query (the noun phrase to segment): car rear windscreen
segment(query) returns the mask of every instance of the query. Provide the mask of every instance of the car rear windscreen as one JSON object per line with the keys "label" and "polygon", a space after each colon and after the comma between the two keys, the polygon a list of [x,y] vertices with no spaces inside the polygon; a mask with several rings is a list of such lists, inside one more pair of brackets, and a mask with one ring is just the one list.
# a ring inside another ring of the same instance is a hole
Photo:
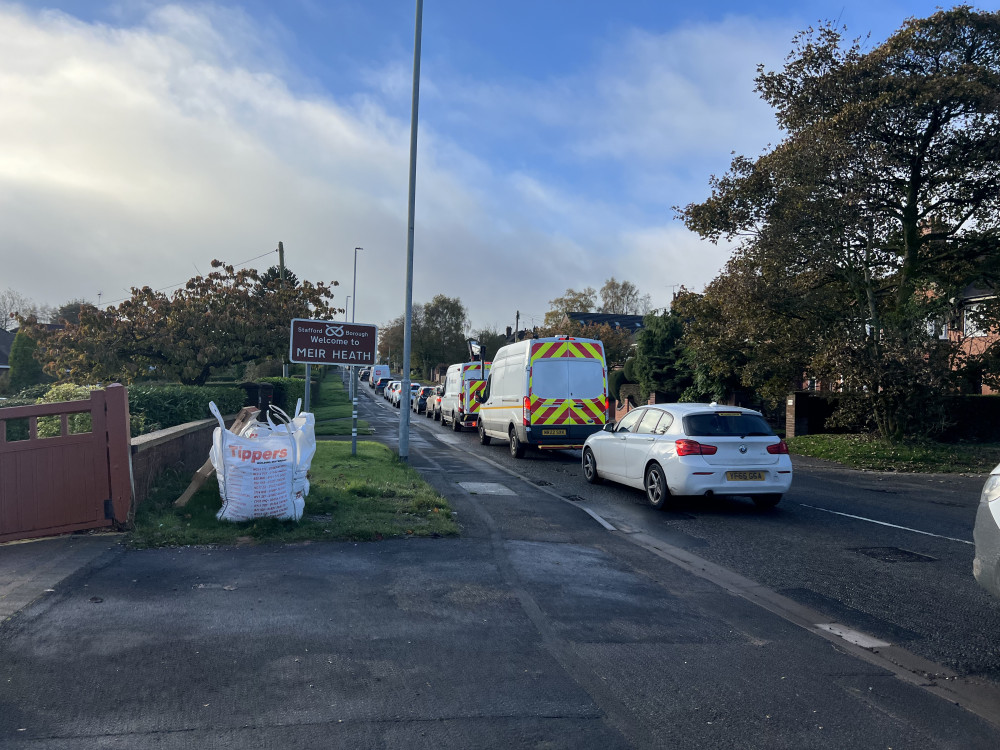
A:
{"label": "car rear windscreen", "polygon": [[708,413],[688,415],[683,418],[684,431],[687,436],[708,437],[730,436],[735,437],[760,436],[769,436],[773,434],[769,426],[763,418],[757,415],[735,412]]}

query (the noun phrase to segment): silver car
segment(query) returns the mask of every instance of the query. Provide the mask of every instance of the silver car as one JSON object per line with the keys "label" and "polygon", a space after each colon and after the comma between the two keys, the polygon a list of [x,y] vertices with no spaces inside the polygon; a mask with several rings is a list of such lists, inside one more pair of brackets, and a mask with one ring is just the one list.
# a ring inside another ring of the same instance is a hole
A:
{"label": "silver car", "polygon": [[973,573],[979,584],[993,595],[1000,598],[1000,464],[991,473],[982,491],[974,528],[975,556],[973,563]]}

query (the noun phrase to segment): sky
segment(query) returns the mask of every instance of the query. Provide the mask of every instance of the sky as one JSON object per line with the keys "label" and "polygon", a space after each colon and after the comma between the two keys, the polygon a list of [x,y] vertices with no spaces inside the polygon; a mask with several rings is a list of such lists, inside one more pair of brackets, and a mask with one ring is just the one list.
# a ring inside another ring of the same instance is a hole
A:
{"label": "sky", "polygon": [[[403,313],[406,299],[408,188],[415,12],[413,0],[252,0],[248,2],[159,2],[155,0],[0,0],[0,264],[0,291],[10,288],[41,305],[57,306],[78,298],[103,306],[120,303],[133,287],[149,286],[168,294],[193,276],[208,273],[213,259],[264,270],[278,262],[276,247],[282,241],[286,264],[300,279],[337,283],[334,302],[358,322],[382,326]],[[414,306],[441,294],[462,299],[473,329],[540,324],[552,300],[569,289],[600,288],[608,278],[632,282],[661,309],[681,285],[698,292],[720,272],[732,249],[705,242],[682,226],[674,209],[709,197],[709,176],[725,174],[734,153],[756,157],[781,139],[771,111],[753,90],[757,66],[780,69],[796,33],[827,20],[846,27],[846,39],[869,36],[873,47],[895,32],[906,18],[932,15],[939,2],[780,0],[694,3],[669,0],[424,0],[423,11],[412,287]]]}

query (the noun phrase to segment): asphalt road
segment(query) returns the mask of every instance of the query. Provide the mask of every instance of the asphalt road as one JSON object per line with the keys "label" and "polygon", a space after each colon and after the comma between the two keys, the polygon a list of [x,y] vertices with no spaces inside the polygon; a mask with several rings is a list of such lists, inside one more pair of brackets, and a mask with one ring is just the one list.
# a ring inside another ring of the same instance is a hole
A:
{"label": "asphalt road", "polygon": [[[922,658],[908,646],[936,641],[913,627],[916,637],[875,640],[840,617],[865,610],[830,581],[857,565],[856,578],[883,567],[903,585],[919,586],[919,575],[890,572],[908,567],[954,569],[952,586],[965,587],[961,561],[939,553],[938,562],[888,563],[856,550],[872,540],[856,538],[851,524],[873,525],[822,511],[805,482],[773,513],[758,513],[746,502],[731,499],[655,514],[631,491],[584,485],[571,454],[509,462],[504,449],[477,445],[474,434],[455,434],[420,416],[413,419],[409,461],[449,500],[462,526],[461,538],[249,547],[110,551],[0,624],[0,747],[18,750],[96,748],[511,748],[762,748],[942,748],[995,750],[1000,744],[1000,695],[995,686]],[[392,443],[399,413],[362,393],[362,415],[376,426],[377,438]],[[880,545],[914,552],[908,537],[885,537]],[[816,471],[819,489],[834,487],[841,475]],[[797,587],[829,599],[792,598]],[[913,533],[878,525],[877,535]],[[849,609],[819,611],[828,601]],[[857,579],[844,590],[864,588]]]}
{"label": "asphalt road", "polygon": [[[481,446],[473,430],[456,434],[421,415],[411,415],[411,427],[451,442],[452,446],[489,460],[568,497],[578,498],[617,528],[648,535],[732,570],[836,621],[902,647],[958,675],[1000,683],[1000,602],[983,591],[972,578],[972,530],[984,476],[900,474],[854,471],[831,462],[794,456],[794,486],[775,510],[760,511],[745,497],[682,499],[665,512],[649,508],[642,492],[610,483],[590,485],[582,477],[579,451],[529,452],[523,460],[512,459],[504,445]],[[399,416],[381,398],[369,399],[362,390],[361,407],[391,441]]]}

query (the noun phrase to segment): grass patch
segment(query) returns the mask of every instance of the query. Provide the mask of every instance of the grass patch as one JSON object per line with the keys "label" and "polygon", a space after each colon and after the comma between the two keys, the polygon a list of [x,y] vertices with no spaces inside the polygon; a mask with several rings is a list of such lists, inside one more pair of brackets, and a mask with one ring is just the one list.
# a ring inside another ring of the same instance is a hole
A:
{"label": "grass patch", "polygon": [[824,434],[800,436],[786,440],[792,453],[836,461],[852,468],[881,471],[936,473],[989,473],[1000,461],[1000,444],[940,443],[930,441],[908,442],[896,444],[877,437],[864,435],[840,435]]}
{"label": "grass patch", "polygon": [[[352,429],[352,410],[353,406],[344,384],[337,378],[330,377],[320,383],[317,403],[312,409],[316,422],[315,432],[317,436],[350,436]],[[359,434],[371,434],[370,425],[364,420],[359,420],[357,424]]]}
{"label": "grass patch", "polygon": [[215,515],[221,506],[217,482],[213,475],[184,508],[174,508],[173,503],[191,481],[189,476],[166,472],[137,512],[135,526],[129,542],[136,548],[271,542],[281,543],[320,540],[374,541],[388,538],[453,536],[458,534],[458,527],[447,501],[435,492],[412,467],[400,462],[388,448],[378,443],[363,441],[357,443],[357,455],[352,457],[350,444],[339,442],[319,442],[310,473],[311,490],[306,500],[303,518],[300,522],[260,519],[239,523],[217,521]]}

